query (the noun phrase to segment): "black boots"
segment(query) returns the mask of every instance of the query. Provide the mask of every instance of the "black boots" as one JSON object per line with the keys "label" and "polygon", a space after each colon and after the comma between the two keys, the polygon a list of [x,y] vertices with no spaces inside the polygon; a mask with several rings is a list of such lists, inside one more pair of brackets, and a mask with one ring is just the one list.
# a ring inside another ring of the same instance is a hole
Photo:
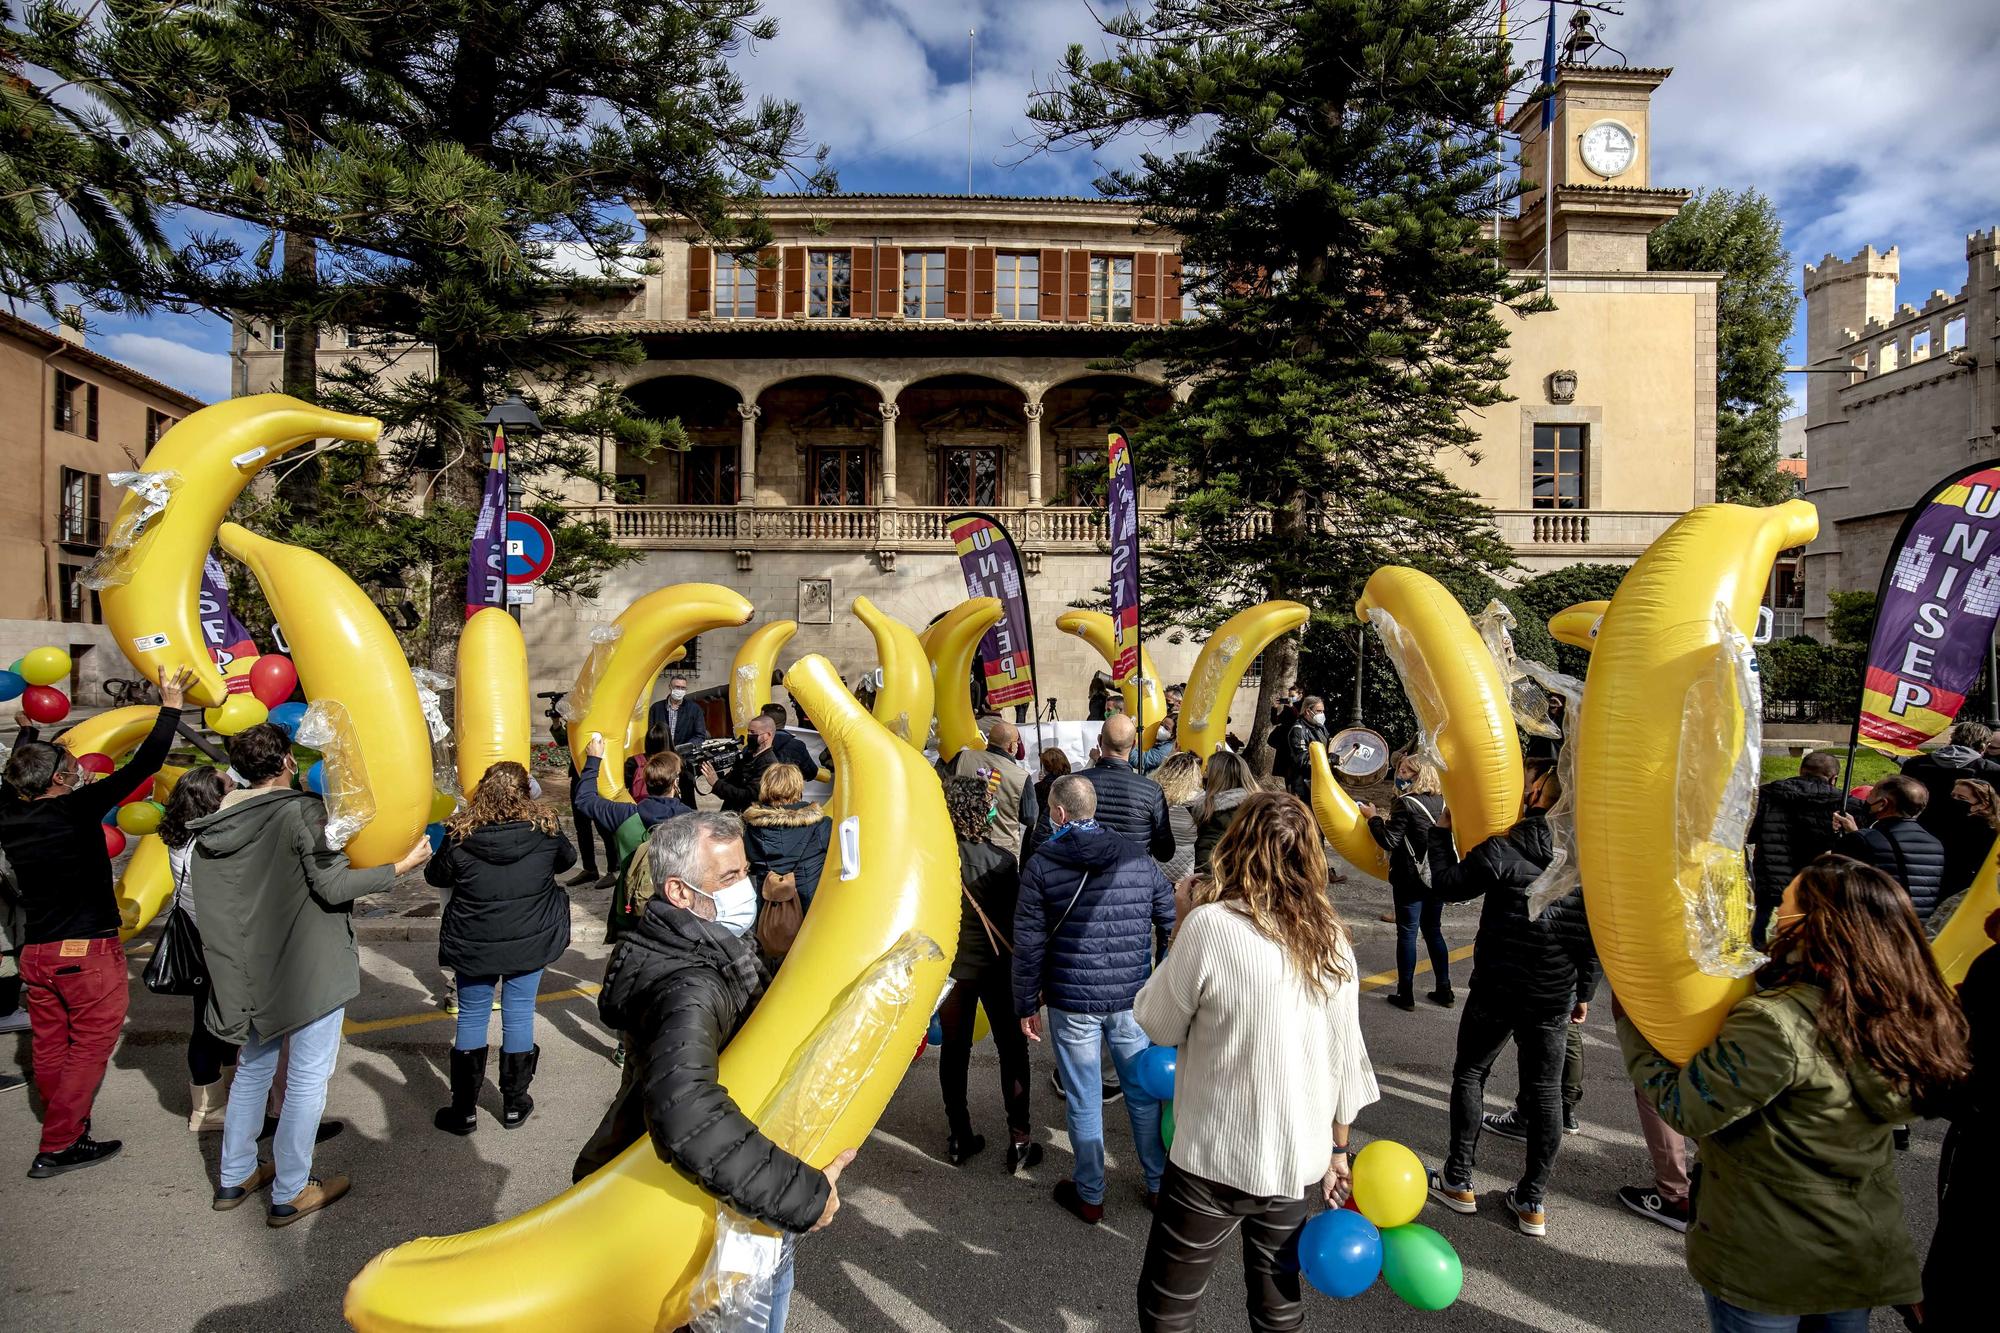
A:
{"label": "black boots", "polygon": [[538,1045],[526,1052],[514,1053],[502,1052],[500,1058],[500,1086],[503,1098],[502,1127],[511,1128],[519,1127],[532,1113],[534,1103],[528,1092],[538,1065],[539,1051]]}
{"label": "black boots", "polygon": [[[459,1135],[468,1135],[476,1130],[476,1107],[479,1092],[483,1083],[489,1048],[483,1047],[470,1050],[451,1049],[450,1057],[451,1104],[435,1112],[434,1125],[440,1130]],[[508,1056],[503,1055],[503,1070]]]}

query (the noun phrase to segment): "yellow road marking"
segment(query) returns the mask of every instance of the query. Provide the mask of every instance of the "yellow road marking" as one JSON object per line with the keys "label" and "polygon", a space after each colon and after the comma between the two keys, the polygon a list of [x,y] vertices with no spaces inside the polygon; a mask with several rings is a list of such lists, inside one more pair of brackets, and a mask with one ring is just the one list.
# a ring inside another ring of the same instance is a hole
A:
{"label": "yellow road marking", "polygon": [[[1397,974],[1393,969],[1364,978],[1357,984],[1364,993],[1396,984]],[[1473,947],[1469,945],[1448,953],[1449,961],[1460,961],[1470,956],[1473,952]],[[1432,971],[1429,961],[1425,958],[1419,962],[1415,970],[1416,976]]]}
{"label": "yellow road marking", "polygon": [[[343,1035],[350,1036],[395,1029],[427,1023],[443,1021],[456,1022],[456,1016],[439,1009],[374,1020],[348,1021],[343,1024]],[[542,1004],[595,996],[602,988],[592,983],[571,988],[539,994],[535,1003]]]}

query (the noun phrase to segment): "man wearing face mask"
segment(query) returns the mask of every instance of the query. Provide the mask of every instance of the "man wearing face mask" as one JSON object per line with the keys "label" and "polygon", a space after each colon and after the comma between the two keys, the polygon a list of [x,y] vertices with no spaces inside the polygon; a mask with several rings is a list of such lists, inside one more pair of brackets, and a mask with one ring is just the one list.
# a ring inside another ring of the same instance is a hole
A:
{"label": "man wearing face mask", "polygon": [[[687,678],[677,674],[670,677],[667,697],[652,704],[648,713],[646,749],[649,754],[665,749],[679,750],[683,745],[709,739],[702,708],[687,700]],[[695,804],[694,774],[684,765],[679,782],[677,798],[692,809]]]}
{"label": "man wearing face mask", "polygon": [[[659,1158],[744,1215],[793,1235],[819,1230],[831,1223],[840,1206],[837,1179],[855,1153],[843,1152],[822,1173],[766,1139],[718,1081],[719,1054],[754,1009],[770,980],[748,935],[757,912],[757,891],[751,884],[742,823],[734,814],[694,811],[654,827],[645,848],[658,894],[612,953],[599,999],[600,1015],[622,1035],[628,1055],[616,1099],[574,1165],[573,1178],[580,1181],[648,1134]],[[782,1333],[793,1281],[788,1261],[772,1285],[769,1333]]]}
{"label": "man wearing face mask", "polygon": [[1287,742],[1289,764],[1286,774],[1287,785],[1294,795],[1310,804],[1311,780],[1310,746],[1316,742],[1324,746],[1329,740],[1325,708],[1322,700],[1315,696],[1306,696],[1299,705],[1300,718],[1290,729]]}
{"label": "man wearing face mask", "polygon": [[719,774],[711,763],[703,763],[700,775],[728,812],[740,813],[757,802],[763,773],[780,759],[775,746],[776,726],[770,715],[761,714],[749,720],[744,743],[745,752],[726,775]]}

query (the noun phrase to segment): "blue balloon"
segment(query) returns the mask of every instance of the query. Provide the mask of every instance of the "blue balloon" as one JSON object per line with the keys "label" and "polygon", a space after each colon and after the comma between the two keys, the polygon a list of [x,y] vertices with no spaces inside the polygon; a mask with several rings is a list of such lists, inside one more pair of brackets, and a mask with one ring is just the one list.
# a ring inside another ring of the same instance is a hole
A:
{"label": "blue balloon", "polygon": [[27,687],[27,683],[22,676],[13,671],[0,671],[0,702],[9,701],[19,697]]}
{"label": "blue balloon", "polygon": [[1308,1221],[1299,1233],[1298,1252],[1301,1270],[1316,1289],[1336,1299],[1351,1299],[1369,1288],[1380,1274],[1383,1260],[1383,1242],[1378,1228],[1361,1214],[1343,1208],[1321,1213]]}
{"label": "blue balloon", "polygon": [[934,1015],[931,1020],[926,1035],[927,1042],[932,1046],[941,1046],[944,1039],[941,1017]]}
{"label": "blue balloon", "polygon": [[1177,1062],[1176,1048],[1153,1046],[1140,1054],[1137,1069],[1138,1081],[1144,1090],[1159,1101],[1165,1102],[1174,1100]]}
{"label": "blue balloon", "polygon": [[317,761],[304,773],[303,784],[305,790],[322,796],[326,795],[326,778],[323,761]]}
{"label": "blue balloon", "polygon": [[269,710],[269,722],[282,730],[288,738],[296,740],[297,730],[307,711],[307,704],[294,701],[283,703]]}
{"label": "blue balloon", "polygon": [[425,832],[434,854],[442,851],[446,835],[445,826],[441,823],[432,823],[426,827]]}

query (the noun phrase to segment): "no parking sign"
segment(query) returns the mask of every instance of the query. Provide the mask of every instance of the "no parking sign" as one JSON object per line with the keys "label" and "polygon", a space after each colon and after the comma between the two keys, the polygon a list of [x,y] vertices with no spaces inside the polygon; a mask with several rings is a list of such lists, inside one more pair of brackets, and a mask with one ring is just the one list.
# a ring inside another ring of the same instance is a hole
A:
{"label": "no parking sign", "polygon": [[506,578],[509,585],[520,586],[532,584],[541,578],[552,565],[555,552],[553,537],[546,525],[529,513],[522,511],[509,511],[507,517],[506,544]]}

